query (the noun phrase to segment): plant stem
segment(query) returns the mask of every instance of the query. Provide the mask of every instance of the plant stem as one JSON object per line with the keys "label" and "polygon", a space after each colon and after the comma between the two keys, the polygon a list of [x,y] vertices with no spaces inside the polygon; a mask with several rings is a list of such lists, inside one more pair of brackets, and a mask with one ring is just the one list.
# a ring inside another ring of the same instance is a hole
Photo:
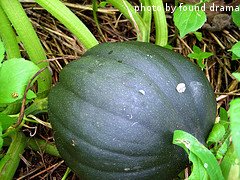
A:
{"label": "plant stem", "polygon": [[153,8],[154,22],[155,22],[156,38],[155,44],[162,46],[166,46],[168,41],[168,31],[166,19],[165,12],[162,0],[150,0],[151,6],[156,8],[155,9],[155,11]]}
{"label": "plant stem", "polygon": [[[44,68],[48,66],[48,62],[41,62],[46,59],[46,56],[44,50],[38,37],[36,33],[33,28],[33,27],[26,14],[19,1],[17,0],[0,0],[0,4],[6,14],[13,25],[29,56],[30,60],[34,62],[40,69]],[[51,83],[51,78],[50,71],[47,69],[41,73],[38,77],[38,93],[42,95],[42,96],[46,96],[49,89],[50,89]]]}
{"label": "plant stem", "polygon": [[39,151],[49,154],[53,156],[60,157],[59,153],[55,145],[51,144],[46,141],[42,139],[34,138],[30,138],[28,142],[27,143],[27,144],[29,148],[34,150],[35,151]]}
{"label": "plant stem", "polygon": [[0,164],[0,175],[1,179],[8,180],[8,179],[11,180],[13,177],[19,164],[20,160],[20,155],[23,153],[26,146],[26,139],[25,135],[17,131],[12,134],[11,135],[12,141],[5,156],[1,159]]}
{"label": "plant stem", "polygon": [[66,180],[67,178],[67,177],[71,171],[72,170],[68,167],[65,173],[64,174],[64,175],[61,180]]}
{"label": "plant stem", "polygon": [[151,5],[149,0],[141,0],[142,6],[145,7],[145,8],[142,15],[143,20],[145,23],[145,25],[147,29],[147,35],[148,33],[147,38],[148,36],[147,42],[151,41],[150,40],[151,26],[152,15],[152,11],[151,9],[149,10],[146,8],[148,7],[152,6]]}
{"label": "plant stem", "polygon": [[30,114],[35,115],[39,113],[47,112],[48,106],[48,99],[46,98],[42,98],[40,99],[36,98],[32,104],[28,107],[25,110],[25,116],[28,116]]}
{"label": "plant stem", "polygon": [[92,0],[93,15],[93,18],[97,27],[98,31],[99,32],[101,36],[100,36],[102,40],[106,42],[107,41],[100,27],[97,15],[97,11],[98,7],[97,0]]}
{"label": "plant stem", "polygon": [[136,29],[138,41],[148,42],[148,31],[144,22],[142,18],[138,13],[136,9],[133,8],[133,7],[128,1],[124,0],[106,0],[110,3],[122,13],[128,19],[129,19],[135,28]]}
{"label": "plant stem", "polygon": [[[56,157],[60,157],[59,153],[55,145],[46,141],[45,140],[33,137],[34,138],[27,138],[22,132],[18,132],[19,135],[25,136],[26,140],[26,148],[33,149],[31,150],[43,152]],[[8,135],[7,137],[4,138],[4,146],[11,146],[11,140]],[[10,135],[14,133],[15,130],[13,130],[10,134]]]}
{"label": "plant stem", "polygon": [[4,44],[4,46],[6,50],[7,55],[7,59],[16,58],[20,58],[21,56],[20,51],[16,37],[16,35],[13,29],[9,20],[0,5],[0,17],[1,21],[0,26],[0,37],[1,37]]}
{"label": "plant stem", "polygon": [[50,13],[56,18],[70,30],[80,41],[85,47],[86,48],[88,49],[98,44],[98,42],[91,32],[89,30],[75,14],[60,1],[58,0],[35,0],[36,2]]}

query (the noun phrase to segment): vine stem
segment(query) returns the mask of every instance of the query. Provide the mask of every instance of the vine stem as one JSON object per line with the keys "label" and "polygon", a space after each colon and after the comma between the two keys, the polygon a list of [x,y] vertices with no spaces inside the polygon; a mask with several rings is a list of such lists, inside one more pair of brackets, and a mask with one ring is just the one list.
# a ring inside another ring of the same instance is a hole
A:
{"label": "vine stem", "polygon": [[[31,61],[35,63],[40,69],[49,66],[48,62],[43,62],[46,58],[45,52],[37,35],[32,25],[23,8],[18,0],[0,0],[0,4],[17,33],[19,37],[19,38],[23,44],[25,49],[27,52]],[[51,84],[51,76],[50,72],[47,68],[43,73],[39,75],[38,80],[38,93],[42,95],[42,96],[46,96],[48,91],[49,91]]]}
{"label": "vine stem", "polygon": [[149,0],[141,0],[142,6],[146,8],[144,9],[143,13],[142,11],[142,16],[144,23],[145,21],[145,25],[147,29],[147,39],[148,37],[147,42],[151,41],[150,40],[151,26],[152,14],[152,10],[149,8],[149,9],[145,7],[148,7],[152,6],[151,5]]}
{"label": "vine stem", "polygon": [[85,48],[89,49],[94,46],[98,44],[98,42],[91,32],[90,31],[75,14],[60,1],[58,0],[35,0],[36,2],[50,13],[64,25],[76,36],[85,47]]}
{"label": "vine stem", "polygon": [[135,28],[136,29],[138,41],[140,41],[147,42],[149,38],[148,37],[148,31],[146,26],[142,18],[136,10],[128,1],[124,0],[107,0],[107,1],[120,11],[127,19],[129,19]]}
{"label": "vine stem", "polygon": [[151,5],[154,9],[155,6],[155,10],[153,9],[154,22],[155,22],[156,37],[155,44],[162,46],[166,46],[168,41],[168,30],[167,25],[165,12],[162,0],[150,0]]}
{"label": "vine stem", "polygon": [[[60,155],[55,145],[55,144],[47,142],[46,140],[41,139],[34,137],[30,138],[26,137],[23,133],[19,131],[17,134],[20,136],[25,136],[23,137],[26,141],[26,146],[24,147],[32,150],[37,151],[38,151],[42,153],[46,153],[52,156],[59,157],[60,157]],[[8,136],[4,137],[4,145],[5,147],[10,146],[13,141],[8,137],[15,133],[16,129],[12,129]],[[0,163],[1,165],[1,160]]]}
{"label": "vine stem", "polygon": [[16,131],[15,132],[11,134],[12,141],[5,156],[1,159],[0,164],[0,175],[1,179],[5,179],[8,180],[12,179],[18,167],[20,160],[20,156],[24,151],[25,148],[27,144],[27,139],[25,135]]}
{"label": "vine stem", "polygon": [[92,4],[93,14],[93,18],[97,27],[98,31],[101,36],[101,39],[106,42],[107,41],[103,33],[99,24],[98,17],[97,18],[97,13],[98,7],[97,0],[92,0]]}
{"label": "vine stem", "polygon": [[4,46],[6,50],[7,55],[7,59],[16,58],[20,58],[21,56],[20,51],[16,37],[16,35],[13,29],[9,20],[0,5],[0,17],[1,21],[0,26],[0,37],[1,37],[4,44]]}

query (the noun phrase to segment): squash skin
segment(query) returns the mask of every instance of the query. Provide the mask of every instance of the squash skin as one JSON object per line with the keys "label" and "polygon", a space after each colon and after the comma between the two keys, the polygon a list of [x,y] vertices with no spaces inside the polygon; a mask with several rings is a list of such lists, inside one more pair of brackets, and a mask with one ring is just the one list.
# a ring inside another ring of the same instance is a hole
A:
{"label": "squash skin", "polygon": [[[59,152],[70,168],[78,174],[83,179],[172,179],[187,165],[188,161],[186,154],[182,149],[172,144],[173,131],[179,129],[189,132],[197,138],[200,142],[204,142],[214,123],[216,112],[216,102],[211,86],[202,72],[197,66],[187,60],[182,56],[172,51],[149,43],[137,42],[119,42],[115,43],[104,43],[96,46],[86,52],[80,59],[70,63],[61,71],[59,83],[53,88],[49,95],[49,118],[55,132],[54,136]],[[185,83],[186,89],[183,93],[179,93],[175,87],[180,83]]]}

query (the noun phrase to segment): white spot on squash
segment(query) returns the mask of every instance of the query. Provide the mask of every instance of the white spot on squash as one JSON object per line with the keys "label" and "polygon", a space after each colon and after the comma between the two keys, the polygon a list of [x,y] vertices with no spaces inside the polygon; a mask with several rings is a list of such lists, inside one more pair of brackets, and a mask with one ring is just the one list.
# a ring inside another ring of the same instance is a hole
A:
{"label": "white spot on squash", "polygon": [[181,93],[185,92],[186,88],[186,85],[184,83],[180,83],[176,86],[176,90],[180,93]]}
{"label": "white spot on squash", "polygon": [[135,126],[134,125],[138,124],[138,122],[134,122],[131,126]]}
{"label": "white spot on squash", "polygon": [[126,116],[130,119],[132,119],[133,118],[132,114],[129,114]]}
{"label": "white spot on squash", "polygon": [[130,171],[132,169],[128,168],[124,168],[124,171]]}
{"label": "white spot on squash", "polygon": [[74,140],[70,140],[72,141],[71,145],[74,146],[75,146],[75,141]]}
{"label": "white spot on squash", "polygon": [[139,90],[139,93],[143,95],[145,95],[145,91],[143,90]]}

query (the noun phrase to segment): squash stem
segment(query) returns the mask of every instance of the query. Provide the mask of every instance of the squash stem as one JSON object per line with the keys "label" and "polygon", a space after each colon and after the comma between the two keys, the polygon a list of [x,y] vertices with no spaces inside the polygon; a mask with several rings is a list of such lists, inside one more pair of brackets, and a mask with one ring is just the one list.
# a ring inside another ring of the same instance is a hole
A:
{"label": "squash stem", "polygon": [[152,8],[156,8],[154,9],[153,10],[154,21],[155,23],[156,37],[155,44],[162,46],[166,46],[168,41],[168,31],[166,19],[165,12],[162,0],[150,0],[150,1]]}
{"label": "squash stem", "polygon": [[90,31],[75,14],[60,1],[58,0],[35,0],[36,2],[50,13],[56,18],[72,32],[80,41],[85,47],[85,48],[89,49],[94,46],[98,44],[98,42],[91,32]]}
{"label": "squash stem", "polygon": [[7,59],[16,58],[20,58],[21,56],[20,51],[16,37],[16,35],[13,29],[9,20],[0,5],[0,17],[1,21],[0,26],[0,36],[4,44],[4,46],[6,50],[7,55]]}
{"label": "squash stem", "polygon": [[[29,56],[30,60],[34,62],[40,69],[44,68],[48,66],[48,62],[43,62],[46,58],[45,52],[37,35],[23,8],[18,0],[0,0],[0,4],[2,8],[11,22],[18,35],[24,46]],[[46,96],[49,89],[50,89],[51,83],[51,78],[50,71],[46,69],[46,70],[41,73],[38,77],[38,93],[42,95],[42,96]]]}
{"label": "squash stem", "polygon": [[145,23],[145,25],[147,29],[147,35],[148,33],[147,38],[148,38],[147,41],[148,42],[150,41],[151,25],[152,16],[152,12],[151,8],[147,8],[150,7],[151,7],[150,1],[148,0],[141,0],[141,6],[145,8],[143,9],[142,13],[142,16],[143,20]]}
{"label": "squash stem", "polygon": [[23,153],[26,146],[27,139],[24,134],[16,131],[11,134],[12,141],[9,147],[7,152],[1,160],[0,163],[0,175],[1,179],[12,179],[18,167],[20,160],[20,155]]}
{"label": "squash stem", "polygon": [[137,11],[137,9],[132,6],[128,1],[124,0],[107,0],[107,2],[111,3],[114,7],[118,9],[127,19],[129,19],[135,28],[137,33],[137,40],[139,41],[148,42],[148,31],[146,26],[145,23],[142,18]]}

